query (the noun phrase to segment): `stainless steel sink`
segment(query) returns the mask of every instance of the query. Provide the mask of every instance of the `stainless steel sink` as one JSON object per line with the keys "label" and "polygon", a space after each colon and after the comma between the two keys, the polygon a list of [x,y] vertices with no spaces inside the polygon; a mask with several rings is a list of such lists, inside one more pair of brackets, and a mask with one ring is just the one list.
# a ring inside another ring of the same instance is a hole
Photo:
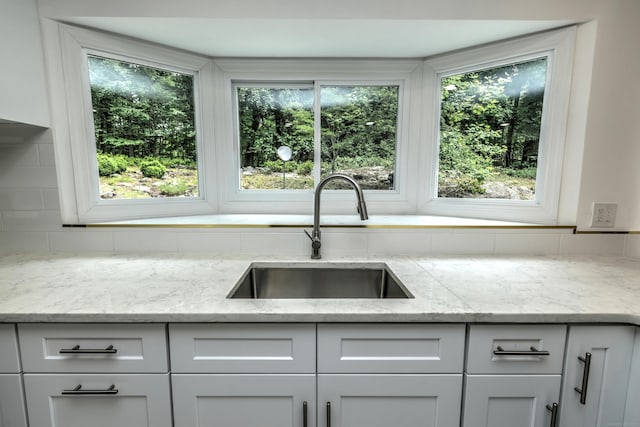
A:
{"label": "stainless steel sink", "polygon": [[298,298],[302,299],[315,298],[336,298],[340,299],[351,298],[383,299],[388,298],[414,298],[411,294],[385,264],[329,265],[306,263],[302,264],[252,264],[226,298],[241,299],[271,299]]}

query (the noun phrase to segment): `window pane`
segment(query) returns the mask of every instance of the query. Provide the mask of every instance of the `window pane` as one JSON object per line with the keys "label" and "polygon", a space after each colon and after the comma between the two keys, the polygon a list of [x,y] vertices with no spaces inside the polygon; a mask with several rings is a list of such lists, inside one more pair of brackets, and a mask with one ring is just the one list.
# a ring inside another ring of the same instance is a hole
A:
{"label": "window pane", "polygon": [[484,198],[530,200],[534,199],[541,123],[547,66],[547,58],[535,60],[445,77],[441,79],[441,109],[439,143],[438,197],[451,198]]}
{"label": "window pane", "polygon": [[[322,176],[337,172],[345,173],[354,177],[364,189],[391,190],[395,188],[394,178],[396,150],[399,86],[322,86],[321,91],[321,134]],[[343,184],[335,182],[341,189]]]}
{"label": "window pane", "polygon": [[[237,97],[241,174],[240,181],[241,189],[261,190],[314,189],[313,174],[314,140],[313,87],[294,87],[236,86]],[[289,147],[283,150],[291,156],[283,156],[284,160],[278,154],[279,147]]]}
{"label": "window pane", "polygon": [[100,177],[100,198],[105,199],[129,199],[159,197],[198,197],[198,183],[194,105],[194,76],[121,61],[89,55],[88,60],[98,165]]}

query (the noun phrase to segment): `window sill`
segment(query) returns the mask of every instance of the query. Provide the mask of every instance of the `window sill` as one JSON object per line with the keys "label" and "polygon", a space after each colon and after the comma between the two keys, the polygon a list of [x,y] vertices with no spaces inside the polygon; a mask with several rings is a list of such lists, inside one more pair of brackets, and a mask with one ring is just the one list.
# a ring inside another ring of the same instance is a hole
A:
{"label": "window sill", "polygon": [[[311,227],[313,222],[313,215],[279,215],[267,214],[261,215],[209,215],[144,219],[87,224],[79,227],[142,227],[187,228],[288,228]],[[365,221],[360,221],[356,215],[322,215],[321,220],[322,227],[369,228],[485,228],[507,228],[564,229],[571,230],[575,229],[575,225],[548,225],[451,217],[447,217],[412,215],[376,215]]]}

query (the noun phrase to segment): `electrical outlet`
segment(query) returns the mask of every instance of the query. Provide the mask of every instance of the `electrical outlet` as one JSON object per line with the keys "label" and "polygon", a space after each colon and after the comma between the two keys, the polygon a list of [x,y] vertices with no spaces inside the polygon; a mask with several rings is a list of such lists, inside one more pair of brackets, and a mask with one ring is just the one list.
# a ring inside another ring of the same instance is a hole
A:
{"label": "electrical outlet", "polygon": [[592,220],[591,227],[600,227],[609,228],[614,227],[615,223],[616,216],[617,210],[617,204],[613,203],[594,203],[593,206],[592,216]]}

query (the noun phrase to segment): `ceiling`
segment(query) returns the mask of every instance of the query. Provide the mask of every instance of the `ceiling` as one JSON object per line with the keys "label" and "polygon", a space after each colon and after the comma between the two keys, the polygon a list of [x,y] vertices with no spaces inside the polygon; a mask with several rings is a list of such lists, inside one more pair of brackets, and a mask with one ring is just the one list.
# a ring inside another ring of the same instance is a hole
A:
{"label": "ceiling", "polygon": [[563,26],[573,23],[569,21],[496,20],[394,20],[372,19],[362,20],[344,19],[240,19],[74,17],[67,22],[121,34],[214,57],[324,57],[347,58],[421,58],[485,43]]}

